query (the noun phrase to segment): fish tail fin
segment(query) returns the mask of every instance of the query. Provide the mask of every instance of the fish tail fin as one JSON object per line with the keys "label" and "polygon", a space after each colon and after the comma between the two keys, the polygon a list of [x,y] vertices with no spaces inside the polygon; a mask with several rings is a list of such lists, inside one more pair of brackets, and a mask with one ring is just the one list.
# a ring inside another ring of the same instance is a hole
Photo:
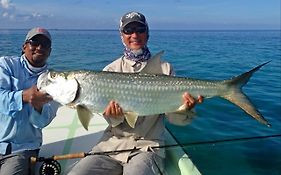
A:
{"label": "fish tail fin", "polygon": [[242,88],[249,80],[253,74],[254,72],[258,71],[261,67],[270,62],[270,61],[267,62],[262,64],[256,67],[251,70],[240,75],[232,79],[225,82],[227,84],[227,88],[229,88],[230,89],[227,94],[223,95],[222,97],[227,100],[240,107],[241,108],[248,114],[257,120],[261,123],[266,125],[269,127],[271,126],[268,122],[262,115],[255,107],[246,94],[243,93]]}

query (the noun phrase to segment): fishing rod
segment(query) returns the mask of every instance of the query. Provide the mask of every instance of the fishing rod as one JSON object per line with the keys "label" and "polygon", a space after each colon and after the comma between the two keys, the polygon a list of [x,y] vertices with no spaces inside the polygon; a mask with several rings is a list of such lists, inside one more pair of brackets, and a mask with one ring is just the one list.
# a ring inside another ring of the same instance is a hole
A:
{"label": "fishing rod", "polygon": [[[51,157],[31,157],[30,160],[33,165],[37,162],[43,162],[39,170],[40,175],[59,175],[61,172],[61,168],[59,163],[58,160],[72,159],[79,158],[83,158],[87,156],[94,155],[112,155],[125,152],[137,151],[143,148],[134,147],[134,148],[118,150],[107,151],[95,152],[81,152],[68,154],[60,155],[55,155]],[[158,149],[167,148],[178,147],[182,148],[190,146],[202,145],[206,145],[222,143],[241,141],[245,141],[270,138],[281,137],[281,134],[277,134],[275,135],[261,136],[249,137],[239,138],[227,139],[217,140],[207,141],[195,142],[187,143],[179,144],[181,143],[165,145],[153,146],[149,147],[152,149]]]}

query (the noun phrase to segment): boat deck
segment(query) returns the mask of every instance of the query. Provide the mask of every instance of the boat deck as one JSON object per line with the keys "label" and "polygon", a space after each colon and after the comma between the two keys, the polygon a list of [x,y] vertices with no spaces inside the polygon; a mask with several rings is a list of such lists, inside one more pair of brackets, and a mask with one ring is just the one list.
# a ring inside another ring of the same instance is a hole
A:
{"label": "boat deck", "polygon": [[[57,116],[52,122],[49,126],[43,129],[43,144],[39,156],[46,157],[50,157],[54,155],[59,155],[72,153],[85,152],[89,152],[92,147],[96,144],[103,133],[103,130],[107,127],[107,123],[103,117],[97,115],[91,120],[88,131],[85,130],[80,123],[75,110],[65,107],[61,107],[58,112]],[[166,152],[167,156],[166,160],[167,160],[164,174],[179,175],[200,175],[200,173],[192,162],[180,147],[173,147],[173,149],[167,149]],[[59,162],[62,168],[62,172],[66,172],[68,167],[69,167],[79,159],[68,159],[66,160],[60,160]],[[166,135],[167,144],[176,144],[175,140],[174,140],[167,130]],[[36,166],[37,171],[35,172],[38,174],[41,163],[37,163]]]}

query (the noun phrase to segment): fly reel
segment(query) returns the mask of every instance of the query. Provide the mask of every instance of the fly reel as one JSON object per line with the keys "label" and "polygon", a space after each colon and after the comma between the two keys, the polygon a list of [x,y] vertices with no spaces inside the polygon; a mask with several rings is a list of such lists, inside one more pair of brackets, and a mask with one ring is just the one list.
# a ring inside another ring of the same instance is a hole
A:
{"label": "fly reel", "polygon": [[47,160],[43,161],[43,162],[39,170],[39,174],[42,175],[60,175],[61,171],[61,167],[58,161],[54,160]]}

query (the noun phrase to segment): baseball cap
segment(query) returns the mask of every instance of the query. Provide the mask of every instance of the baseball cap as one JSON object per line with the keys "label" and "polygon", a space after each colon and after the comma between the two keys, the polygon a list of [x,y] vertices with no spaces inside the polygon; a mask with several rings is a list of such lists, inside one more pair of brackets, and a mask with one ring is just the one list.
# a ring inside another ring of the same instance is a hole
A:
{"label": "baseball cap", "polygon": [[127,13],[121,17],[120,22],[120,30],[123,30],[125,26],[132,22],[136,22],[140,23],[144,25],[148,28],[148,23],[147,25],[146,19],[144,15],[138,12],[129,12]]}
{"label": "baseball cap", "polygon": [[37,27],[33,28],[27,33],[25,41],[29,40],[35,36],[40,34],[45,36],[46,37],[51,41],[52,41],[50,33],[45,29],[40,27]]}

